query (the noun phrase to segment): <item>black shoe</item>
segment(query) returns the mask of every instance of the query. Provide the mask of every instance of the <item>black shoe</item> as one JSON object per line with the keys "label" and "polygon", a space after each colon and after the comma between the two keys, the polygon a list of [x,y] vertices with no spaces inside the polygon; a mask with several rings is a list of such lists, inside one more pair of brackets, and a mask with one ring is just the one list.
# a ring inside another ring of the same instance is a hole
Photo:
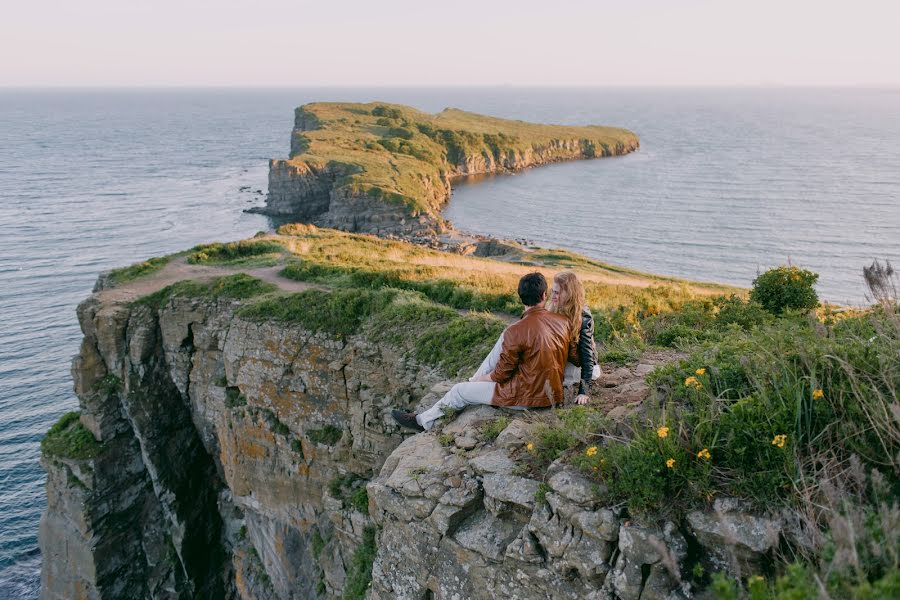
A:
{"label": "black shoe", "polygon": [[424,432],[425,430],[416,420],[416,415],[413,413],[409,413],[396,409],[392,410],[392,415],[394,419],[400,426],[420,432]]}

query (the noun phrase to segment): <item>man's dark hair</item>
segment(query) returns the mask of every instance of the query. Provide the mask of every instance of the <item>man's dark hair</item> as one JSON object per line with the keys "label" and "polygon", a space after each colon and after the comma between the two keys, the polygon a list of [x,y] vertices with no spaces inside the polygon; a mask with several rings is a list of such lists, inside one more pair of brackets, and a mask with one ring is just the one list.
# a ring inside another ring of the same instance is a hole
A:
{"label": "man's dark hair", "polygon": [[546,280],[542,273],[537,272],[527,274],[520,279],[518,286],[518,295],[525,306],[533,306],[539,303],[544,296],[548,288]]}

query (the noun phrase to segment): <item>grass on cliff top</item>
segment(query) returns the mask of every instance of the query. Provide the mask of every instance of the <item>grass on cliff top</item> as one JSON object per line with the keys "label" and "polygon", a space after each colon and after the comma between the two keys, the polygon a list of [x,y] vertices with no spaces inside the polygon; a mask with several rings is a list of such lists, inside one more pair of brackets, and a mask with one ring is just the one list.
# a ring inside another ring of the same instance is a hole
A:
{"label": "grass on cliff top", "polygon": [[294,152],[288,161],[302,169],[307,164],[319,167],[330,165],[340,176],[337,186],[364,193],[388,202],[406,205],[413,215],[423,212],[437,216],[446,178],[456,174],[456,167],[468,157],[487,157],[496,162],[513,153],[519,154],[534,149],[542,149],[548,154],[551,143],[559,141],[583,141],[585,158],[611,154],[637,144],[637,137],[629,130],[599,126],[571,126],[535,124],[480,115],[450,108],[434,115],[406,106],[381,103],[313,103],[297,108],[297,117],[318,125],[313,131],[296,132],[292,145]]}
{"label": "grass on cliff top", "polygon": [[287,225],[279,229],[279,239],[296,259],[283,270],[282,275],[288,278],[331,286],[377,289],[388,287],[417,291],[436,302],[458,309],[519,314],[522,309],[516,293],[519,278],[528,272],[541,271],[550,279],[555,272],[573,268],[585,284],[588,304],[595,310],[608,310],[632,306],[649,315],[673,310],[687,300],[707,296],[743,292],[737,288],[715,284],[699,284],[673,278],[660,277],[613,266],[562,250],[522,252],[506,261],[465,256],[432,250],[404,242],[301,225]]}
{"label": "grass on cliff top", "polygon": [[473,369],[490,349],[505,326],[505,322],[491,315],[476,313],[461,314],[455,310],[430,301],[421,294],[388,288],[374,290],[349,287],[326,292],[315,290],[264,299],[241,308],[238,314],[243,318],[262,321],[272,320],[299,325],[314,332],[322,332],[341,337],[362,333],[371,341],[383,341],[404,349],[419,362],[439,368],[449,376],[455,376],[461,369]]}
{"label": "grass on cliff top", "polygon": [[268,266],[276,264],[280,261],[285,252],[285,248],[276,241],[269,239],[251,239],[232,242],[203,244],[192,248],[187,257],[187,263],[192,264],[226,266],[236,266],[253,267]]}
{"label": "grass on cliff top", "polygon": [[173,259],[177,255],[167,255],[169,256],[156,257],[121,268],[112,270],[109,274],[109,279],[115,285],[122,285],[140,278],[151,275],[159,271]]}
{"label": "grass on cliff top", "polygon": [[41,441],[41,450],[44,455],[79,460],[84,460],[96,457],[102,448],[100,443],[96,441],[92,434],[79,422],[80,412],[70,412],[65,414],[50,428]]}
{"label": "grass on cliff top", "polygon": [[243,273],[218,277],[208,281],[182,281],[165,287],[153,293],[136,300],[136,304],[151,306],[157,309],[161,308],[170,298],[178,296],[212,299],[225,298],[241,300],[276,292],[277,286]]}

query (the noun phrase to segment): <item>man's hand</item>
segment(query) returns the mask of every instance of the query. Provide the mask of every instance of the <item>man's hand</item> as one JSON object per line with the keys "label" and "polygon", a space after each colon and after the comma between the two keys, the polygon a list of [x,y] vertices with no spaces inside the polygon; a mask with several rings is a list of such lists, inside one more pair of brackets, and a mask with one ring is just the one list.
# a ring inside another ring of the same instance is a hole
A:
{"label": "man's hand", "polygon": [[575,398],[575,402],[580,405],[588,404],[590,402],[590,398],[588,395],[584,394],[580,394]]}
{"label": "man's hand", "polygon": [[491,374],[490,373],[488,374],[484,374],[480,376],[468,378],[470,382],[492,382]]}

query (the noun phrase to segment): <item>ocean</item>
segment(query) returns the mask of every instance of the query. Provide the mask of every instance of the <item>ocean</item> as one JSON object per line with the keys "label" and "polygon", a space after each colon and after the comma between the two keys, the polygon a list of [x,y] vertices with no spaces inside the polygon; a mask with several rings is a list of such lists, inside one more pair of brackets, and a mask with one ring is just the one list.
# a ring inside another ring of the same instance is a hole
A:
{"label": "ocean", "polygon": [[60,414],[76,408],[69,368],[81,338],[74,307],[88,295],[99,272],[204,242],[240,239],[273,226],[265,217],[242,212],[264,202],[268,158],[287,156],[294,106],[316,100],[400,102],[433,112],[448,106],[522,120],[574,124],[606,124],[630,128],[641,136],[642,150],[628,157],[554,165],[458,185],[445,214],[459,229],[571,249],[602,260],[655,273],[748,286],[758,271],[788,262],[820,272],[819,296],[835,303],[865,303],[861,268],[877,258],[900,264],[900,89],[686,88],[534,89],[533,88],[313,89],[0,90],[0,598],[37,598],[39,587],[38,520],[45,506],[44,474],[39,465],[39,440]]}

